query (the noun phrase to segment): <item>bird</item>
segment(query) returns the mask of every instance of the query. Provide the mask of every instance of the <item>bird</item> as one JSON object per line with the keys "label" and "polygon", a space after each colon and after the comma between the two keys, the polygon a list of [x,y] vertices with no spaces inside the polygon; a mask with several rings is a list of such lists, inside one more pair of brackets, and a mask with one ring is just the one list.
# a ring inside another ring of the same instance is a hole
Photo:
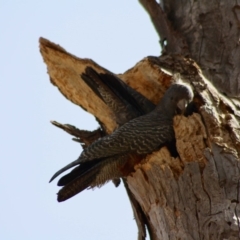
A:
{"label": "bird", "polygon": [[183,113],[188,105],[193,99],[193,92],[190,86],[186,84],[175,83],[171,85],[155,108],[150,112],[144,115],[135,118],[127,122],[117,129],[111,134],[98,139],[89,146],[83,150],[78,159],[72,162],[56,172],[50,180],[50,182],[67,170],[77,165],[72,171],[61,178],[58,182],[58,186],[64,186],[58,193],[57,201],[61,202],[66,200],[88,188],[100,187],[110,180],[128,176],[134,169],[135,164],[139,163],[145,156],[159,149],[166,144],[172,141],[175,137],[173,126],[173,118],[178,112]]}
{"label": "bird", "polygon": [[[135,118],[145,114],[151,111],[155,108],[155,104],[153,103],[141,94],[129,86],[123,81],[114,74],[107,70],[103,73],[98,73],[93,67],[87,66],[85,70],[81,75],[81,79],[94,91],[97,96],[104,101],[107,106],[112,110],[113,114],[113,118],[116,123],[118,128],[127,122]],[[122,181],[118,178],[114,179],[111,180],[117,188]],[[101,122],[96,119],[99,123],[103,131],[106,135],[105,126]]]}

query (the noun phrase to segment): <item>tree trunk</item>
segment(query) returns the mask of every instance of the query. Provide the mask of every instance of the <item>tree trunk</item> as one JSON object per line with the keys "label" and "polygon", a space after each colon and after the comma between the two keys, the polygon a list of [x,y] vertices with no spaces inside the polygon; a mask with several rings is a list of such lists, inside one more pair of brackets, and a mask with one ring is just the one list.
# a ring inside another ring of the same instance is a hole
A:
{"label": "tree trunk", "polygon": [[[239,83],[240,73],[239,23],[240,19],[240,8],[235,1],[182,1],[162,0],[162,9],[159,4],[153,0],[139,0],[149,13],[154,25],[160,36],[163,49],[163,55],[159,57],[146,57],[131,69],[118,76],[131,87],[139,92],[154,103],[158,102],[177,74],[184,81],[190,83],[194,90],[194,106],[189,116],[177,116],[174,120],[174,127],[176,139],[176,145],[179,157],[173,158],[166,147],[147,156],[126,179],[128,191],[134,210],[139,229],[139,239],[145,239],[144,225],[148,228],[151,239],[167,239],[171,240],[178,239],[240,239],[240,165],[239,161],[240,147],[240,132],[239,121],[240,117],[238,97],[240,93]],[[81,79],[81,75],[89,65],[99,73],[110,72],[91,60],[78,58],[68,53],[61,47],[41,37],[40,42],[40,51],[47,66],[51,81],[61,92],[66,98],[85,109],[94,115],[104,127],[107,133],[111,133],[117,126],[113,112]],[[73,127],[59,124],[59,126],[75,136],[83,136]]]}

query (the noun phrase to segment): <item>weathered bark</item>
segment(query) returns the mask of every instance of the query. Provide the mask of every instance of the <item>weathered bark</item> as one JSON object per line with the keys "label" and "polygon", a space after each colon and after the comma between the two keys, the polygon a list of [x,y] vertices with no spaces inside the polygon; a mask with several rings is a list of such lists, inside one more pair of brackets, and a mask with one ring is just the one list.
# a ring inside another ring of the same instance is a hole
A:
{"label": "weathered bark", "polygon": [[[201,68],[205,76],[217,86],[218,90],[230,96],[240,96],[240,77],[239,68],[240,42],[239,38],[240,30],[239,26],[240,22],[240,2],[233,0],[226,0],[218,1],[212,0],[204,1],[184,0],[180,1],[172,0],[161,0],[161,4],[164,11],[162,11],[160,5],[154,0],[139,0],[149,13],[156,29],[161,38],[161,42],[165,41],[170,43],[166,45],[167,53],[171,52],[178,53],[189,56],[195,60]],[[167,20],[163,17],[167,15]]]}
{"label": "weathered bark", "polygon": [[[134,199],[131,200],[134,210],[142,213],[136,216],[140,232],[139,239],[145,239],[143,225],[147,224],[151,239],[213,239],[240,239],[240,166],[239,157],[240,151],[239,100],[228,98],[219,92],[223,92],[230,96],[239,96],[240,90],[238,85],[240,73],[239,26],[238,12],[240,8],[235,1],[182,1],[162,0],[164,12],[154,0],[140,1],[147,10],[161,38],[161,42],[164,49],[161,57],[146,57],[131,69],[118,76],[130,86],[135,89],[156,104],[174,79],[174,74],[178,73],[183,80],[191,84],[194,90],[194,107],[188,116],[177,116],[174,120],[174,127],[176,138],[176,144],[179,157],[173,158],[165,147],[149,155],[139,165],[135,166],[135,170],[127,179],[128,188]],[[109,72],[89,59],[78,58],[68,53],[59,46],[41,38],[40,43],[40,50],[47,67],[51,82],[58,87],[62,94],[69,100],[93,114],[104,127],[107,133],[111,133],[118,126],[113,117],[114,114],[102,100],[82,81],[81,76],[87,66],[91,66],[98,72]],[[87,145],[94,139],[99,137],[98,133],[84,135],[82,131],[67,125],[56,124],[74,136],[84,138]],[[210,79],[218,89],[211,84]]]}

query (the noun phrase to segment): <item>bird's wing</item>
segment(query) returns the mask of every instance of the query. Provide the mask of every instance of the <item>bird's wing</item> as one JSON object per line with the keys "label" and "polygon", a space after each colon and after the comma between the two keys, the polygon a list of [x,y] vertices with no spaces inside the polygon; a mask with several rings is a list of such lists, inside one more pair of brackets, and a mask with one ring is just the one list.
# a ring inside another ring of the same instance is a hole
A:
{"label": "bird's wing", "polygon": [[125,124],[110,135],[102,138],[96,141],[83,151],[79,159],[79,162],[92,161],[90,160],[97,159],[127,153],[136,152],[139,154],[146,154],[154,150],[159,146],[171,140],[174,136],[172,124],[172,120],[168,119],[161,115],[158,115],[153,113],[139,117]]}
{"label": "bird's wing", "polygon": [[85,71],[81,76],[82,78],[89,86],[108,106],[113,112],[119,125],[122,125],[127,122],[134,118],[147,113],[151,111],[155,108],[155,105],[150,101],[130,87],[115,75],[110,73],[97,73],[92,67],[87,67]]}

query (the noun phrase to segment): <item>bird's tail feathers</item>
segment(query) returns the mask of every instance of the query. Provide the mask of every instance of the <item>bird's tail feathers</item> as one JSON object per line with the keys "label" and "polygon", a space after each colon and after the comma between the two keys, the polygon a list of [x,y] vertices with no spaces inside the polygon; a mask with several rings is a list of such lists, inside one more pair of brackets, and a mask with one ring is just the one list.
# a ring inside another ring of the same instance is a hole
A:
{"label": "bird's tail feathers", "polygon": [[72,181],[76,178],[77,178],[85,174],[93,168],[97,169],[98,165],[98,162],[102,160],[97,159],[99,160],[94,160],[86,162],[85,162],[81,164],[77,167],[75,167],[72,171],[60,178],[57,184],[59,186],[64,186],[71,182]]}
{"label": "bird's tail feathers", "polygon": [[117,156],[115,157],[103,159],[96,161],[90,165],[91,162],[83,163],[78,167],[68,174],[60,179],[58,185],[65,185],[58,193],[58,201],[61,202],[66,200],[70,198],[84,190],[89,188],[100,187],[112,179],[121,177],[122,175],[121,169],[127,160],[127,156]]}
{"label": "bird's tail feathers", "polygon": [[76,178],[72,181],[63,187],[58,193],[58,197],[57,198],[58,202],[61,202],[66,200],[74,196],[84,190],[90,187],[92,183],[95,179],[100,169],[99,168],[95,166],[80,176]]}

